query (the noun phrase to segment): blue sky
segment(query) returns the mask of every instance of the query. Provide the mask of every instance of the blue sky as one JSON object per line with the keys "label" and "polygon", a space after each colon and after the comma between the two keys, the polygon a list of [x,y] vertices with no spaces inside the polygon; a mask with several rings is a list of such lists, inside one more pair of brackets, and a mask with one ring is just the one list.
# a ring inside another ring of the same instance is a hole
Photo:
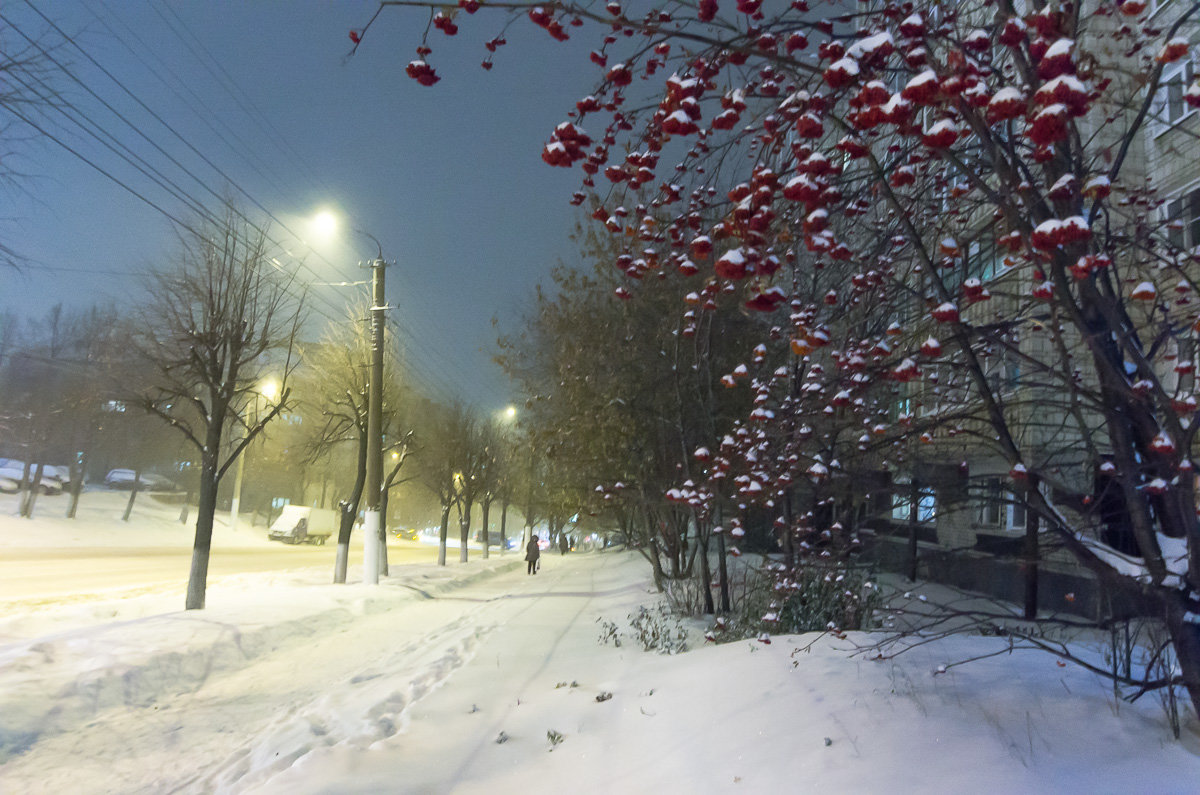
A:
{"label": "blue sky", "polygon": [[[461,19],[459,36],[429,35],[441,83],[425,89],[404,75],[427,21],[423,11],[386,9],[351,59],[348,32],[365,24],[378,8],[373,2],[101,2],[93,0],[34,4],[72,38],[65,44],[24,0],[11,0],[1,10],[0,28],[11,38],[10,24],[46,44],[80,82],[59,74],[57,84],[71,113],[91,121],[209,207],[229,189],[249,212],[273,214],[272,238],[307,263],[301,275],[312,283],[366,278],[356,264],[376,253],[372,242],[347,230],[357,226],[379,238],[388,261],[388,298],[406,331],[405,354],[418,376],[444,398],[456,394],[488,411],[511,400],[504,377],[490,362],[493,315],[512,319],[560,258],[570,263],[576,249],[568,238],[577,214],[567,201],[578,186],[580,172],[546,167],[539,158],[543,141],[599,76],[579,42],[559,43],[523,20],[508,30],[492,71],[480,69],[484,41],[501,32],[502,18],[482,13]],[[57,145],[46,141],[20,145],[16,163],[29,177],[4,197],[4,239],[30,259],[22,273],[0,272],[0,307],[36,316],[60,300],[69,305],[135,302],[140,285],[128,274],[167,259],[175,238],[167,217]],[[51,110],[40,109],[36,118],[45,129],[172,215],[188,218],[185,204]],[[340,240],[318,244],[306,223],[320,208],[331,208],[344,219]],[[338,308],[364,288],[314,286],[316,310],[340,320]]]}

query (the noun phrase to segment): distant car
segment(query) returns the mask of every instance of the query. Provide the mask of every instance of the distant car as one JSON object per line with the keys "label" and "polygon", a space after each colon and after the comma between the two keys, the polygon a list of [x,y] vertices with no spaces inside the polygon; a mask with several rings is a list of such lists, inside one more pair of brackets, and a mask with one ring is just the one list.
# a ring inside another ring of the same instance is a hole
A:
{"label": "distant car", "polygon": [[415,528],[401,528],[393,531],[393,535],[398,539],[402,540],[417,541],[419,538],[419,531]]}
{"label": "distant car", "polygon": [[0,459],[0,492],[7,493],[14,493],[18,491],[22,480],[24,476],[24,463],[11,459]]}
{"label": "distant car", "polygon": [[[105,484],[109,489],[131,490],[135,481],[138,477],[136,471],[129,469],[113,469],[105,476]],[[142,472],[139,480],[139,490],[156,491],[177,491],[177,485],[168,478],[148,472]]]}
{"label": "distant car", "polygon": [[[14,459],[0,459],[0,492],[13,493],[18,491],[25,475],[25,462]],[[66,481],[61,471],[66,468],[49,465],[43,465],[41,477],[38,490],[40,494],[49,495],[61,493],[65,487]],[[29,471],[29,478],[32,479],[36,473],[36,465],[31,465]]]}

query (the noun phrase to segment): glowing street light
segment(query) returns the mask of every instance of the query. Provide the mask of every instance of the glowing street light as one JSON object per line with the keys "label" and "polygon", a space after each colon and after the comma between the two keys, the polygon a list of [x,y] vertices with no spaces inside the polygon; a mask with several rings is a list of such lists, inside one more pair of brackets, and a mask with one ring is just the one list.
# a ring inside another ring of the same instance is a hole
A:
{"label": "glowing street light", "polygon": [[337,215],[333,212],[329,210],[320,210],[309,222],[310,231],[316,239],[323,242],[331,240],[337,233],[339,225],[339,221]]}

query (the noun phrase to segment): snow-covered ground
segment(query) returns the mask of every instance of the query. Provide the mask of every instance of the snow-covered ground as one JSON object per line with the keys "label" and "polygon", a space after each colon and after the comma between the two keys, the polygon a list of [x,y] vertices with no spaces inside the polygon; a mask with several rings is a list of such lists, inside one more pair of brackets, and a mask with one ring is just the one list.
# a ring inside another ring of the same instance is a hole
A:
{"label": "snow-covered ground", "polygon": [[[380,586],[330,586],[327,567],[212,579],[205,611],[180,611],[184,585],[126,597],[77,600],[0,613],[0,793],[203,792],[336,793],[996,792],[1196,792],[1200,771],[1196,726],[1175,742],[1153,696],[1131,705],[1114,701],[1109,685],[1044,653],[1018,652],[937,672],[940,665],[994,650],[998,639],[956,637],[879,662],[848,655],[853,640],[824,639],[802,652],[811,638],[779,636],[771,643],[705,644],[673,657],[645,652],[630,636],[628,614],[656,602],[643,561],[628,552],[546,556],[541,573],[530,578],[517,554],[451,565],[416,564],[397,567]],[[99,544],[129,530],[110,517],[88,516],[86,538]],[[60,520],[2,517],[0,540],[43,524],[54,534]],[[627,636],[621,646],[600,643],[604,622],[615,622]]]}

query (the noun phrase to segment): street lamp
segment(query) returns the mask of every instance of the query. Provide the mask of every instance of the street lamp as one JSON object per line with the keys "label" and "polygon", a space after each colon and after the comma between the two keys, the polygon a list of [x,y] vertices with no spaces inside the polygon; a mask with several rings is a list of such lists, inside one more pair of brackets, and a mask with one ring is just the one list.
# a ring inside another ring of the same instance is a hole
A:
{"label": "street lamp", "polygon": [[308,223],[313,234],[317,239],[322,241],[331,239],[336,234],[339,225],[337,215],[328,209],[319,211]]}

